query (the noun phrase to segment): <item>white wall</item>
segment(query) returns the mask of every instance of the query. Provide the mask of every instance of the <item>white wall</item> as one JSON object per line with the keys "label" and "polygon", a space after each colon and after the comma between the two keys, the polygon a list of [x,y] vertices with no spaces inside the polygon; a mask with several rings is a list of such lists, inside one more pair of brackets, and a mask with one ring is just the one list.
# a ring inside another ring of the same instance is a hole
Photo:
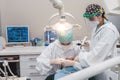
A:
{"label": "white wall", "polygon": [[[30,29],[30,34],[31,38],[36,37],[43,37],[43,30],[44,26],[48,23],[48,19],[51,18],[49,17],[58,11],[54,9],[49,1],[50,0],[0,0],[1,14],[1,20],[3,36],[7,35],[5,33],[5,29],[7,25],[29,25]],[[79,39],[86,35],[90,36],[90,28],[86,27],[85,24],[84,20],[82,16],[82,15],[84,12],[87,5],[91,3],[100,3],[99,1],[101,0],[62,0],[64,3],[65,7],[65,11],[70,13],[74,16],[75,16],[77,20],[77,24],[78,23],[83,26],[81,30],[79,30],[75,29],[75,39]]]}
{"label": "white wall", "polygon": [[2,30],[1,23],[1,5],[2,3],[0,1],[0,36],[2,35],[2,31],[1,28]]}

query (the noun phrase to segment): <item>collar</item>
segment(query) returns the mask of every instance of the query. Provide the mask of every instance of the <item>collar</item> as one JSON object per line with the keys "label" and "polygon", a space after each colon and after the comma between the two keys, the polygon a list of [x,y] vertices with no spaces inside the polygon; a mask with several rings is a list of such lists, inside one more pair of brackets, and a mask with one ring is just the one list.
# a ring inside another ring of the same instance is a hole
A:
{"label": "collar", "polygon": [[[56,40],[56,43],[55,43],[57,47],[61,48],[62,50],[64,45],[63,45],[58,41],[60,40]],[[70,42],[72,43],[65,47],[68,47],[69,50],[73,50],[74,48],[75,47],[73,42]]]}
{"label": "collar", "polygon": [[100,32],[102,29],[106,27],[106,24],[107,26],[110,22],[111,21],[107,21],[99,28],[96,27],[94,30],[94,34],[95,32],[94,36],[96,36],[96,34]]}

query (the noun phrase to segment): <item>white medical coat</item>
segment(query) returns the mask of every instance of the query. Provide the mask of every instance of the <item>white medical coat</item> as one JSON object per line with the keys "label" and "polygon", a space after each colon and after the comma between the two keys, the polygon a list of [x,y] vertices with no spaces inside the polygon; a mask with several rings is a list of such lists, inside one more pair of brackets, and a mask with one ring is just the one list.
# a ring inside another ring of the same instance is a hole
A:
{"label": "white medical coat", "polygon": [[70,46],[66,47],[65,46],[63,47],[57,39],[56,41],[50,44],[42,53],[37,59],[37,65],[36,66],[38,67],[36,67],[39,71],[41,75],[48,75],[53,74],[58,70],[60,69],[60,65],[51,65],[50,62],[51,59],[62,58],[73,58],[73,59],[77,56],[78,56],[79,51],[80,53],[80,47],[76,44],[78,43],[74,41]]}
{"label": "white medical coat", "polygon": [[[96,30],[96,28],[94,29],[93,30],[91,41],[90,47],[90,51],[88,52],[83,52],[81,51],[79,55],[79,58],[80,64],[78,64],[78,68],[80,67],[81,69],[81,65],[83,67],[93,66],[91,65],[96,65],[96,64],[101,62],[109,58],[110,57],[111,57],[117,54],[116,46],[115,46],[112,48],[113,45],[116,40],[119,36],[119,33],[115,26],[110,22],[107,22],[107,23],[100,27],[100,28]],[[104,78],[106,77],[105,76],[103,76],[99,79],[102,80],[108,80]],[[97,80],[99,80],[98,77]],[[101,74],[102,75],[105,73]],[[99,76],[100,78],[100,75]]]}

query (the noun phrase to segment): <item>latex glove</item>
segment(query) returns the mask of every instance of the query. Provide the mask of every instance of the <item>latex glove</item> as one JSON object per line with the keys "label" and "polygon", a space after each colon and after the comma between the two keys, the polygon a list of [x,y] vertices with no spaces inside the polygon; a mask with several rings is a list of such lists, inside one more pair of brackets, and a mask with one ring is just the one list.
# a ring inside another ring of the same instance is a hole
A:
{"label": "latex glove", "polygon": [[64,67],[73,66],[74,65],[76,61],[70,60],[63,60],[62,65]]}
{"label": "latex glove", "polygon": [[56,64],[60,64],[61,65],[64,60],[63,58],[58,58],[56,59],[51,59],[50,62],[51,65]]}
{"label": "latex glove", "polygon": [[90,47],[90,46],[89,42],[85,42],[83,46],[83,49],[87,51],[89,51]]}
{"label": "latex glove", "polygon": [[88,48],[90,46],[89,43],[90,42],[85,42],[83,46]]}
{"label": "latex glove", "polygon": [[74,61],[79,62],[79,56],[78,56],[76,57],[75,57]]}

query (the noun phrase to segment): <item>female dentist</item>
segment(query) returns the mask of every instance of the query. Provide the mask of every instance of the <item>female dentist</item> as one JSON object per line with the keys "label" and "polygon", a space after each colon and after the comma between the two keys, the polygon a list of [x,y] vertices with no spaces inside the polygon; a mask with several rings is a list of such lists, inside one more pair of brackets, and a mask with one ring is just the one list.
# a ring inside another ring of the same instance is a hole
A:
{"label": "female dentist", "polygon": [[[82,50],[79,54],[78,61],[79,59],[79,65],[78,63],[72,64],[70,65],[74,67],[74,68],[76,67],[78,69],[85,68],[93,65],[97,65],[96,64],[106,60],[113,56],[117,53],[116,48],[116,47],[115,45],[113,49],[112,47],[113,45],[116,40],[117,38],[118,40],[119,34],[119,33],[115,26],[109,21],[107,19],[105,16],[105,12],[103,8],[97,4],[91,4],[86,8],[86,12],[83,15],[84,17],[88,19],[90,24],[92,24],[93,30],[91,38],[90,46],[90,50],[89,52],[83,51]],[[95,80],[108,80],[106,76],[106,71],[100,74],[95,76]],[[60,74],[59,73],[54,76],[56,77]],[[79,66],[74,66],[75,64]],[[64,64],[66,64],[65,61]]]}
{"label": "female dentist", "polygon": [[[117,50],[115,45],[112,49],[112,47],[113,45],[116,40],[117,38],[118,40],[119,34],[119,33],[116,27],[109,21],[108,20],[105,16],[105,12],[103,8],[100,5],[96,4],[91,4],[86,8],[86,12],[82,15],[89,20],[90,24],[92,24],[94,25],[90,27],[94,27],[93,30],[91,40],[90,47],[90,51],[88,52],[81,52],[79,56],[79,59],[80,63],[84,63],[89,66],[96,65],[96,64],[101,62],[111,57],[112,57],[117,54]],[[100,74],[95,77],[96,80],[108,80],[105,74],[107,73],[105,72],[104,72]]]}

